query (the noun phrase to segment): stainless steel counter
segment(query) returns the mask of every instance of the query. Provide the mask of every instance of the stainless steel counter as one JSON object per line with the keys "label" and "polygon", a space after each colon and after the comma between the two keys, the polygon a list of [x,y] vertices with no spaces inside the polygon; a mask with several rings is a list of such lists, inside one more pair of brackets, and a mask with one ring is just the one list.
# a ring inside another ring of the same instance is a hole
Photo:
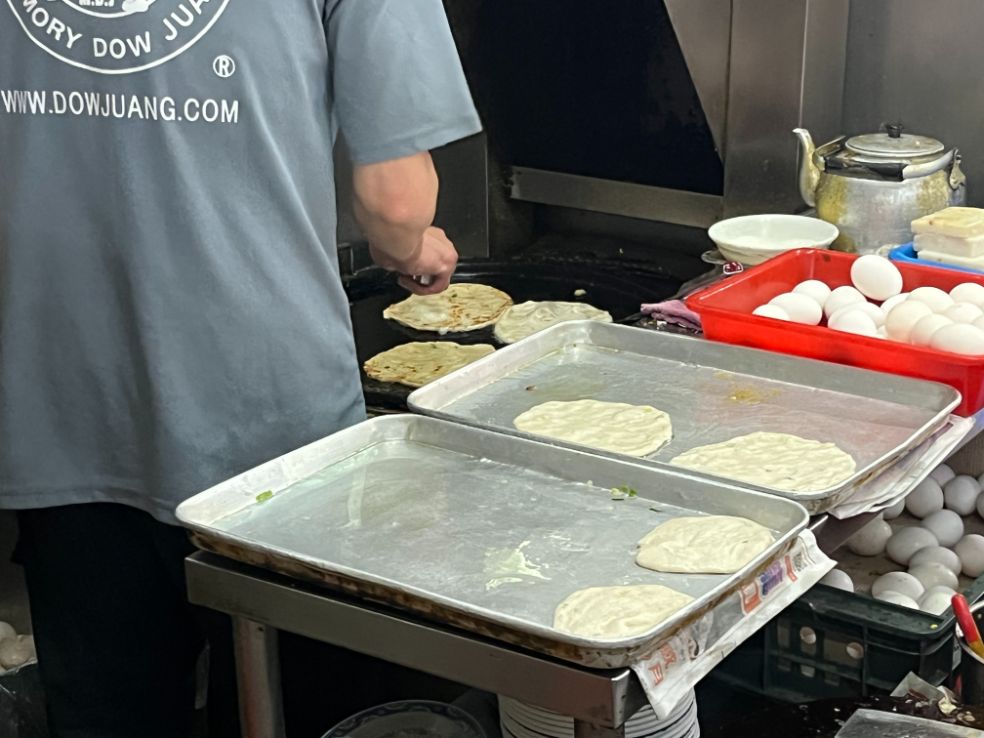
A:
{"label": "stainless steel counter", "polygon": [[190,602],[232,615],[235,626],[237,664],[244,738],[285,738],[276,633],[283,630],[388,661],[489,692],[506,695],[575,718],[576,738],[624,738],[624,723],[647,702],[635,675],[628,669],[604,671],[586,669],[427,622],[404,613],[351,600],[328,591],[206,553],[196,553],[186,561]]}

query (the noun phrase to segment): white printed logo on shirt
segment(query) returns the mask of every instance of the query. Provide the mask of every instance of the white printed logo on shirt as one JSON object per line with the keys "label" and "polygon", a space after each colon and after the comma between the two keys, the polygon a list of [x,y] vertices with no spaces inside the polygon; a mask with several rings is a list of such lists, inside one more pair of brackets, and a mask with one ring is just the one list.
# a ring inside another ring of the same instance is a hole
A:
{"label": "white printed logo on shirt", "polygon": [[142,71],[157,66],[177,57],[195,45],[212,27],[225,10],[230,0],[6,0],[23,30],[33,42],[52,56],[71,66],[102,74],[117,75]]}

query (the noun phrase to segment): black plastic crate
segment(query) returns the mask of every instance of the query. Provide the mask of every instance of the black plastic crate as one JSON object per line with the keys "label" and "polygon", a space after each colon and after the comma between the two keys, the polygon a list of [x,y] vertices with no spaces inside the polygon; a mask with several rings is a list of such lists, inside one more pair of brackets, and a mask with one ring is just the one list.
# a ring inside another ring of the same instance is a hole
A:
{"label": "black plastic crate", "polygon": [[0,735],[4,738],[47,738],[48,734],[46,726],[43,690],[41,684],[37,664],[32,663],[0,675]]}
{"label": "black plastic crate", "polygon": [[[868,596],[817,585],[781,613],[721,663],[713,673],[716,678],[771,697],[797,702],[836,697],[860,697],[893,690],[910,671],[937,686],[950,677],[959,662],[960,650],[956,640],[953,615],[950,611],[939,617],[874,600]],[[984,592],[983,577],[964,592],[969,600],[974,603]]]}

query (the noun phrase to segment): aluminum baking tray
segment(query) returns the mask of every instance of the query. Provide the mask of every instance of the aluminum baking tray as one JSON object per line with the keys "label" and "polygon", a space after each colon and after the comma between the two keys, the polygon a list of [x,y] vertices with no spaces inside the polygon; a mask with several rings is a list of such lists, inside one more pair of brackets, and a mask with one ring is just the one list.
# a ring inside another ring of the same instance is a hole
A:
{"label": "aluminum baking tray", "polygon": [[960,400],[959,393],[945,385],[638,328],[581,321],[557,325],[435,381],[409,395],[409,407],[416,412],[527,437],[512,426],[515,417],[543,401],[587,399],[653,405],[669,413],[674,428],[672,441],[643,462],[667,469],[669,460],[686,450],[757,431],[781,432],[836,443],[857,461],[856,474],[835,487],[808,493],[794,493],[743,483],[739,485],[795,499],[815,514],[830,510],[941,427]]}
{"label": "aluminum baking tray", "polygon": [[[199,494],[178,507],[177,516],[204,549],[290,575],[324,583],[357,596],[404,608],[438,621],[584,665],[612,667],[628,665],[664,637],[689,624],[783,556],[808,519],[802,507],[783,499],[693,477],[420,416],[400,415],[373,419],[290,453]],[[638,567],[634,561],[636,542],[660,522],[676,515],[727,514],[749,517],[775,531],[776,544],[734,575],[663,574]],[[645,635],[619,641],[594,641],[552,629],[553,609],[572,592],[591,585],[661,583],[692,595],[695,602]],[[627,485],[638,491],[638,497],[612,501],[611,488]]]}

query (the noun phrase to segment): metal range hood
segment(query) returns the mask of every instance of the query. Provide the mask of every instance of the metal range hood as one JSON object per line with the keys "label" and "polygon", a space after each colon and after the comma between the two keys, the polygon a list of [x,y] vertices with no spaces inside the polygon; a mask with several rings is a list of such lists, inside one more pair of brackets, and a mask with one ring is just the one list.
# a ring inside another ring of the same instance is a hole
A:
{"label": "metal range hood", "polygon": [[[685,73],[675,72],[666,40],[653,35],[651,57],[628,57],[622,69],[632,74],[640,64],[646,67],[639,92],[628,90],[622,97],[650,96],[640,114],[666,117],[668,105],[660,95],[673,96],[687,83],[699,102],[697,115],[718,160],[672,161],[672,151],[660,154],[662,161],[641,162],[648,169],[697,166],[705,176],[698,187],[671,182],[655,185],[634,174],[625,178],[578,171],[579,156],[570,153],[559,165],[537,166],[528,161],[553,144],[545,137],[536,151],[505,147],[503,163],[510,174],[510,196],[515,200],[704,228],[722,217],[753,212],[791,212],[804,208],[797,191],[798,150],[791,129],[806,123],[823,139],[840,133],[850,0],[618,0],[593,4],[604,9],[593,16],[590,7],[573,0],[565,9],[568,37],[594,18],[596,33],[606,32],[608,22],[620,23],[617,11],[645,11],[646,3],[659,3],[657,21],[668,24],[685,66]],[[647,149],[629,141],[620,149],[622,129],[610,125],[619,105],[601,97],[603,109],[588,109],[583,119],[566,124],[607,131],[599,147],[608,150],[611,159],[637,158]],[[559,21],[554,28],[545,24],[541,30],[542,44],[565,52],[565,24]],[[547,56],[534,56],[529,67],[544,96],[551,96],[551,77],[540,68]],[[528,55],[531,49],[520,40],[509,50],[512,55]],[[550,4],[550,0],[527,0],[525,12]],[[554,78],[563,86],[566,68],[559,64],[553,68]],[[626,137],[647,129],[631,118]],[[583,60],[575,47],[563,64],[576,64]],[[488,127],[490,140],[497,136],[495,109]],[[637,33],[653,33],[653,27],[640,22]],[[688,117],[684,106],[676,105],[678,118]],[[502,13],[512,0],[496,0]],[[585,7],[580,16],[569,9],[577,4]],[[613,28],[637,45],[640,39]],[[522,10],[515,9],[511,21],[521,19]],[[618,74],[618,69],[606,71],[608,81]],[[476,26],[475,34],[483,35],[483,25]],[[516,68],[504,72],[516,78]],[[578,144],[584,152],[587,138]],[[602,57],[592,63],[606,65]]]}

